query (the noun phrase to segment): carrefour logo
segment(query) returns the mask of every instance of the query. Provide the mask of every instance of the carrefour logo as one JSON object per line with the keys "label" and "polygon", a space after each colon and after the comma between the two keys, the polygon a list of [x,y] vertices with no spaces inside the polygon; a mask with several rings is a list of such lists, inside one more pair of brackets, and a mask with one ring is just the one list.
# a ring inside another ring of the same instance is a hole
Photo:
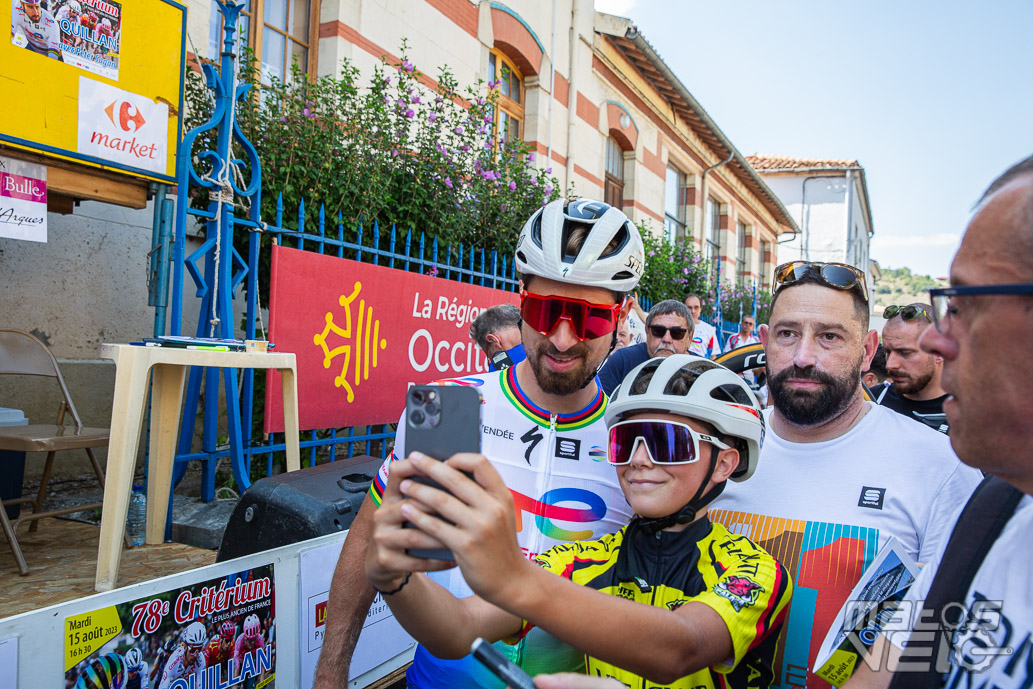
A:
{"label": "carrefour logo", "polygon": [[555,524],[552,520],[585,524],[600,521],[606,513],[606,505],[601,497],[587,490],[567,487],[549,490],[536,500],[511,489],[514,499],[517,532],[523,531],[522,519],[525,512],[534,514],[536,525],[543,535],[553,539],[567,541],[583,540],[593,536],[592,529],[577,531],[565,529]]}

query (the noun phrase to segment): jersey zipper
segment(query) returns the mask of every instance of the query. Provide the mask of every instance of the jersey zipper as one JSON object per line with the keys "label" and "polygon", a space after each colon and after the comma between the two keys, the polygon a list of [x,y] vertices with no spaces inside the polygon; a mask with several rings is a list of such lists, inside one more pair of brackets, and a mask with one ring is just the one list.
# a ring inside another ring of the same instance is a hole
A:
{"label": "jersey zipper", "polygon": [[[553,452],[550,452],[550,448],[554,446],[555,439],[557,415],[550,412],[550,419],[548,432],[540,449],[542,466],[545,468],[538,476],[538,499],[544,496],[546,486],[550,485],[553,466]],[[534,552],[538,553],[542,552],[544,544],[544,536],[541,532],[541,530],[536,528],[535,533],[536,542]]]}

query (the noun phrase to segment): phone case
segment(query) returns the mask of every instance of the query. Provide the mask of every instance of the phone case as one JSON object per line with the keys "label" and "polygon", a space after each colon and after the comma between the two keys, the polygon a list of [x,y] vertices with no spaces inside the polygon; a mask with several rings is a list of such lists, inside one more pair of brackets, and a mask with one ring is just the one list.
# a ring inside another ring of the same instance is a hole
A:
{"label": "phone case", "polygon": [[[480,452],[481,426],[481,397],[479,391],[473,387],[453,385],[449,386],[414,386],[407,391],[406,401],[405,456],[416,450],[442,462],[458,452]],[[448,560],[454,559],[448,549],[411,549],[408,554],[418,557]],[[428,413],[429,404],[436,404],[438,408],[436,423],[432,423]],[[442,488],[437,482],[429,479],[416,478],[419,482]],[[415,423],[414,412],[420,412],[424,415],[421,423]]]}

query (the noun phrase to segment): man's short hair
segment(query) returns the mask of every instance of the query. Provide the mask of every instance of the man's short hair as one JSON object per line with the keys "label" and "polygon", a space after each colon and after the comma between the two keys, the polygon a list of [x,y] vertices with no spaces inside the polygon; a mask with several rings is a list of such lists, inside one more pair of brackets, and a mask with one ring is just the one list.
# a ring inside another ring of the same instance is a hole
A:
{"label": "man's short hair", "polygon": [[877,348],[874,356],[869,366],[868,371],[876,375],[880,383],[885,381],[888,376],[888,373],[886,368],[887,354],[885,347],[880,343]]}
{"label": "man's short hair", "polygon": [[781,294],[787,290],[805,284],[814,284],[832,291],[849,293],[853,301],[855,313],[862,326],[862,334],[869,330],[870,316],[867,295],[862,292],[863,288],[860,281],[848,290],[840,290],[826,284],[818,277],[810,272],[789,284],[780,287],[773,295],[768,314],[774,314],[775,306]]}
{"label": "man's short hair", "polygon": [[487,351],[489,346],[487,336],[511,328],[520,328],[521,315],[518,307],[509,303],[493,306],[482,311],[471,324],[469,330],[469,335],[483,351]]}
{"label": "man's short hair", "polygon": [[647,327],[653,324],[654,320],[663,315],[674,314],[683,318],[686,322],[691,333],[693,325],[693,321],[691,313],[688,308],[681,302],[671,299],[667,299],[658,303],[651,308],[647,315],[645,323]]}
{"label": "man's short hair", "polygon": [[[1033,186],[1032,184],[1023,205],[1024,217],[1021,224],[1025,226],[1025,231],[1015,232],[1014,239],[1017,258],[1028,266],[1033,264]],[[986,190],[976,205],[976,210],[982,206],[1001,189],[1016,179],[1025,175],[1033,175],[1033,154],[1012,166],[992,182]]]}
{"label": "man's short hair", "polygon": [[701,304],[702,306],[703,301],[701,296],[695,293],[691,293],[687,295],[686,295],[682,301],[684,302],[691,298],[696,298]]}

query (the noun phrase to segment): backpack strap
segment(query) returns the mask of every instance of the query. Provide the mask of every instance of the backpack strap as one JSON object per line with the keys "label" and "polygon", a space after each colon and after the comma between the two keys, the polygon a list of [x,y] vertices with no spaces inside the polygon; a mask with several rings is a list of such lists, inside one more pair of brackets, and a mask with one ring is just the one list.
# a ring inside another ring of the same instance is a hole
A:
{"label": "backpack strap", "polygon": [[[943,620],[945,611],[947,624],[953,629],[958,625],[970,587],[988,552],[1013,514],[1024,493],[999,478],[987,476],[974,491],[955,525],[923,606],[925,620]],[[912,657],[931,659],[928,669],[922,672],[895,672],[889,689],[934,689],[942,685],[942,673],[936,669],[945,662],[936,655],[942,644],[949,644],[951,639],[943,640],[944,625],[938,625],[931,641],[908,641],[907,649],[924,649]]]}

